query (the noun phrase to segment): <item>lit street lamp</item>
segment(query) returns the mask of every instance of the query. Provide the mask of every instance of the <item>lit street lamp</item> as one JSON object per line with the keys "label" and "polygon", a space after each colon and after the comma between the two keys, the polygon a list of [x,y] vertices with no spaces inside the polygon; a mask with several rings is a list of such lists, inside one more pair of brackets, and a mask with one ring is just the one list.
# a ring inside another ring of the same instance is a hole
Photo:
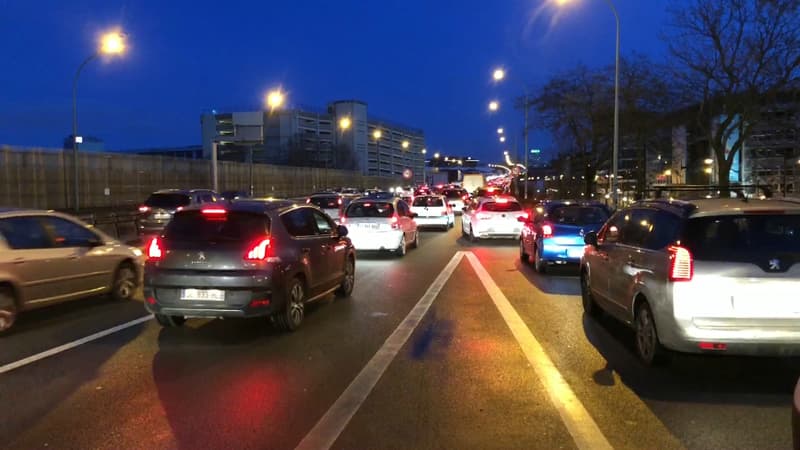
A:
{"label": "lit street lamp", "polygon": [[503,143],[506,141],[506,137],[505,136],[501,136],[499,139],[500,142]]}
{"label": "lit street lamp", "polygon": [[401,145],[403,149],[408,149],[410,144],[409,141],[405,140],[404,140]]}
{"label": "lit street lamp", "polygon": [[339,127],[342,131],[346,131],[347,130],[351,127],[352,123],[352,122],[349,116],[344,116],[346,117],[342,117],[339,121]]}
{"label": "lit street lamp", "polygon": [[504,132],[504,128],[501,127],[497,129],[497,133],[499,134],[503,134]]}
{"label": "lit street lamp", "polygon": [[[524,94],[524,106],[523,104],[524,114],[523,133],[524,143],[523,141],[525,156],[525,172],[527,175],[528,159],[528,155],[529,151],[528,146],[528,132],[529,96],[527,86],[522,82],[522,87]],[[493,78],[497,81],[503,80],[505,77],[505,70],[501,68],[496,68],[493,74]],[[526,200],[528,197],[528,184],[526,179],[524,186],[524,196]],[[498,129],[498,133],[500,133],[502,129]],[[501,75],[498,79],[498,72]],[[500,142],[504,142],[503,138]]]}
{"label": "lit street lamp", "polygon": [[496,81],[500,81],[504,79],[505,77],[505,70],[502,68],[498,68],[494,70],[493,75],[493,79]]}
{"label": "lit street lamp", "polygon": [[[618,176],[619,142],[619,89],[620,67],[620,21],[618,12],[612,0],[606,0],[606,2],[614,14],[616,26],[615,63],[615,77],[614,100],[614,129],[613,144],[612,167],[612,179],[611,183],[614,207],[616,208],[618,204],[618,188],[617,190]],[[574,0],[554,0],[558,6],[564,6]]]}
{"label": "lit street lamp", "polygon": [[285,100],[285,96],[280,89],[276,89],[269,92],[266,97],[266,103],[272,112],[273,111],[281,107]]}
{"label": "lit street lamp", "polygon": [[427,152],[428,151],[424,148],[420,151],[423,156],[422,166],[423,184],[425,185],[427,184],[426,173],[426,165],[427,165],[425,156]]}
{"label": "lit street lamp", "polygon": [[495,100],[493,101],[491,101],[488,106],[488,109],[493,112],[497,111],[499,108],[499,102]]}
{"label": "lit street lamp", "polygon": [[377,173],[376,175],[379,176],[381,175],[381,165],[380,144],[380,140],[382,136],[382,131],[379,129],[375,129],[372,134],[375,141],[376,149]]}
{"label": "lit street lamp", "polygon": [[78,156],[78,144],[80,138],[77,133],[77,85],[79,77],[83,69],[88,63],[102,55],[112,56],[124,53],[125,49],[125,35],[116,29],[101,36],[99,48],[79,65],[73,80],[72,92],[73,96],[73,120],[72,139],[74,178],[74,208],[76,212],[79,210],[79,179]]}
{"label": "lit street lamp", "polygon": [[434,157],[435,159],[439,159],[440,157],[440,155],[437,151],[435,154],[434,152]]}

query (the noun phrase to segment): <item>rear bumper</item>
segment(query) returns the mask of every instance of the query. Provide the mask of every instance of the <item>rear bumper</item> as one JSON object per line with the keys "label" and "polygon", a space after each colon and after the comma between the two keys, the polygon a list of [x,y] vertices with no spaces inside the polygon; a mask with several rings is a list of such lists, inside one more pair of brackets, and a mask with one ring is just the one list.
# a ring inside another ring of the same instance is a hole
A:
{"label": "rear bumper", "polygon": [[425,217],[419,217],[415,218],[415,223],[416,221],[418,227],[435,226],[441,226],[439,227],[448,226],[451,222],[451,218],[448,214],[443,216]]}
{"label": "rear bumper", "polygon": [[[665,323],[656,323],[659,328],[659,335],[664,346],[673,350],[689,353],[719,353],[752,356],[800,356],[800,319],[726,318],[695,318],[688,320],[678,320],[671,318]],[[701,343],[724,344],[724,350],[706,350],[700,347]]]}
{"label": "rear bumper", "polygon": [[473,233],[476,237],[484,239],[519,239],[521,232],[521,224],[518,226],[503,226],[499,227],[495,225],[487,225],[479,224],[473,228]]}
{"label": "rear bumper", "polygon": [[159,221],[151,220],[137,220],[136,225],[137,232],[140,236],[145,235],[153,235],[160,234],[168,224],[169,220],[163,220]]}
{"label": "rear bumper", "polygon": [[[177,316],[212,317],[228,317],[237,318],[267,316],[281,309],[284,301],[280,281],[272,278],[270,272],[257,272],[226,275],[216,275],[181,273],[181,271],[170,271],[164,273],[146,266],[144,288],[145,307],[150,313]],[[182,299],[183,289],[218,289],[224,292],[225,301],[203,301]]]}
{"label": "rear bumper", "polygon": [[399,247],[403,232],[399,230],[386,231],[382,232],[377,231],[373,232],[367,232],[355,230],[347,234],[356,250],[369,251],[394,251]]}
{"label": "rear bumper", "polygon": [[584,252],[584,245],[563,245],[552,242],[547,239],[545,239],[542,244],[542,259],[548,262],[578,264],[580,262]]}

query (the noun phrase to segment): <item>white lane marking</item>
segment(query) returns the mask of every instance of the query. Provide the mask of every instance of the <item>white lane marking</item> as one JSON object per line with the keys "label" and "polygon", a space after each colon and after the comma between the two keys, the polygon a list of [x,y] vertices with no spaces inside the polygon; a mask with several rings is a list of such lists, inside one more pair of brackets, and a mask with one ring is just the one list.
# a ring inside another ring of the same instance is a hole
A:
{"label": "white lane marking", "polygon": [[474,254],[470,251],[466,256],[509,328],[521,347],[526,357],[544,386],[551,400],[575,442],[577,447],[581,449],[614,449],[610,444],[586,409],[577,397],[522,319]]}
{"label": "white lane marking", "polygon": [[456,253],[413,308],[367,364],[328,410],[297,446],[296,450],[325,450],[331,447],[365,400],[422,319],[464,256],[462,251]]}
{"label": "white lane marking", "polygon": [[8,364],[0,366],[0,374],[6,373],[19,368],[66,351],[87,343],[153,319],[153,315],[147,315],[131,321],[93,334],[85,337],[59,346]]}

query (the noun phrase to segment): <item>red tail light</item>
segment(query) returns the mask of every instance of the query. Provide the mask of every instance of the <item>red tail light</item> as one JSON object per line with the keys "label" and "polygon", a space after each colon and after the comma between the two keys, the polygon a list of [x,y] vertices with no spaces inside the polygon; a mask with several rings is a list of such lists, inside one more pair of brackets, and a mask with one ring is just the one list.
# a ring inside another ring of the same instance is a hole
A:
{"label": "red tail light", "polygon": [[395,214],[391,217],[390,222],[392,230],[393,229],[398,229],[400,228],[399,223],[399,218],[397,214]]}
{"label": "red tail light", "polygon": [[342,225],[346,224],[346,218],[345,216],[341,216],[339,219],[339,223]]}
{"label": "red tail light", "polygon": [[679,281],[691,281],[693,277],[693,258],[688,249],[678,246],[669,246],[670,258],[669,280],[674,282]]}
{"label": "red tail light", "polygon": [[542,233],[544,238],[549,238],[553,236],[553,227],[549,224],[544,224],[542,227]]}
{"label": "red tail light", "polygon": [[139,207],[138,210],[141,213],[145,213],[149,211],[151,207],[143,205]]}
{"label": "red tail light", "polygon": [[159,237],[154,237],[150,242],[147,247],[147,254],[149,259],[154,260],[160,260],[163,255],[163,244]]}
{"label": "red tail light", "polygon": [[220,208],[206,208],[201,210],[201,213],[205,215],[210,215],[215,216],[224,215],[228,212],[224,209]]}
{"label": "red tail light", "polygon": [[337,202],[339,203],[337,204],[341,206],[342,204],[343,203],[341,198],[338,198]]}
{"label": "red tail light", "polygon": [[517,217],[523,217],[521,218],[527,219],[529,218],[529,214],[527,213],[522,213]]}
{"label": "red tail light", "polygon": [[268,255],[268,251],[270,247],[270,239],[262,239],[249,248],[245,256],[245,260],[254,261],[261,261],[266,260]]}

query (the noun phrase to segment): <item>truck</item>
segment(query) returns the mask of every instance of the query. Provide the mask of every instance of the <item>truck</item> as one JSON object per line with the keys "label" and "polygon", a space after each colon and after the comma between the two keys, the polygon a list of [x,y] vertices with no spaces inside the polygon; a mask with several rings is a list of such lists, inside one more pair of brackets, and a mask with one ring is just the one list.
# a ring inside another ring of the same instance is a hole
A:
{"label": "truck", "polygon": [[462,182],[462,188],[466,190],[470,194],[474,192],[478,188],[485,186],[485,179],[483,174],[477,173],[472,174],[464,174]]}

